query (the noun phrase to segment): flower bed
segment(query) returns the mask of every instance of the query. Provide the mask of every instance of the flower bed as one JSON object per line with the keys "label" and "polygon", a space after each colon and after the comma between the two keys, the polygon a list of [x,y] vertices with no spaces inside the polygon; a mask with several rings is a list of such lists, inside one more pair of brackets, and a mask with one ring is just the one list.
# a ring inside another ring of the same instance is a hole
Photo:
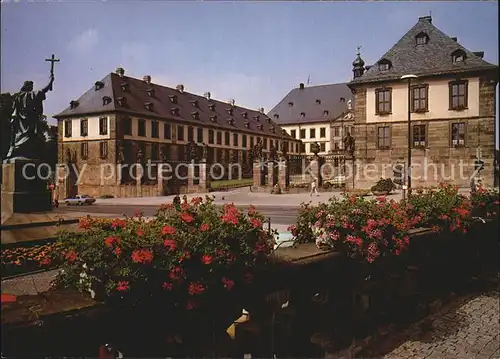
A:
{"label": "flower bed", "polygon": [[20,274],[57,267],[60,263],[57,254],[61,246],[59,243],[47,243],[49,244],[34,245],[2,249],[1,254],[1,269],[3,277],[7,277]]}
{"label": "flower bed", "polygon": [[342,200],[332,199],[328,202],[313,206],[309,204],[302,204],[298,217],[297,224],[289,228],[296,239],[300,242],[315,242],[319,246],[326,246],[354,258],[361,258],[371,262],[379,258],[400,254],[409,244],[409,233],[412,229],[426,227],[438,232],[444,231],[466,233],[475,215],[498,220],[499,194],[494,191],[480,190],[469,198],[459,194],[456,187],[449,185],[442,185],[438,188],[422,189],[411,195],[409,200],[398,202],[381,197],[369,200],[347,193]]}
{"label": "flower bed", "polygon": [[263,230],[262,223],[264,218],[251,206],[247,213],[242,213],[233,205],[225,205],[223,209],[216,207],[210,197],[205,202],[200,198],[195,198],[188,204],[162,206],[153,219],[146,222],[140,213],[130,218],[109,220],[88,218],[81,221],[80,225],[84,230],[80,233],[63,232],[60,241],[63,270],[56,280],[56,286],[84,291],[91,290],[107,302],[126,304],[161,304],[162,309],[179,311],[208,308],[217,303],[224,303],[226,298],[242,292],[270,263],[270,253],[274,244],[274,234]]}

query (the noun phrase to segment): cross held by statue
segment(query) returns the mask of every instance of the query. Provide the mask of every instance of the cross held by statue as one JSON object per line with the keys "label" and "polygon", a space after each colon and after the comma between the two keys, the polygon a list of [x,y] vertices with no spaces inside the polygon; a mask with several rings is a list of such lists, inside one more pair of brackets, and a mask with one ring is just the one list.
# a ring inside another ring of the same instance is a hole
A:
{"label": "cross held by statue", "polygon": [[60,60],[61,59],[56,59],[54,54],[52,54],[52,57],[48,59],[45,59],[45,61],[47,61],[51,62],[51,66],[50,73],[52,75],[54,75],[54,64],[55,62],[59,62]]}

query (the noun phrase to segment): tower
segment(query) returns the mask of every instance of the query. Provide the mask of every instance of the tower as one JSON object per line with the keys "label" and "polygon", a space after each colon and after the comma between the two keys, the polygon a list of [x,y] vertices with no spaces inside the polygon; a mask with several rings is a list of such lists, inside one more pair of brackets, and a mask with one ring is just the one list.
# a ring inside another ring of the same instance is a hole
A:
{"label": "tower", "polygon": [[354,75],[353,78],[355,79],[363,75],[365,70],[364,66],[365,62],[362,59],[360,55],[360,50],[361,46],[358,46],[357,49],[357,56],[355,60],[354,60],[352,64],[353,66],[353,70],[352,70]]}

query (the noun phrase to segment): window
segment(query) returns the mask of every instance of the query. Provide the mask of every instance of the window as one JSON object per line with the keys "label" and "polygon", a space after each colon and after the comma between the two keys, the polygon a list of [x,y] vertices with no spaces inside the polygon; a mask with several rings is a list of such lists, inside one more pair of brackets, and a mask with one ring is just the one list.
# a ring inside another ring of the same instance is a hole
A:
{"label": "window", "polygon": [[198,143],[202,143],[204,141],[203,136],[203,128],[197,128],[197,141]]}
{"label": "window", "polygon": [[291,137],[296,138],[296,130],[291,130]]}
{"label": "window", "polygon": [[178,125],[177,128],[177,139],[181,141],[184,141],[184,126],[182,125]]}
{"label": "window", "polygon": [[132,135],[132,118],[128,117],[127,117],[123,119],[123,131],[124,135]]}
{"label": "window", "polygon": [[334,135],[335,137],[339,137],[340,135],[340,127],[336,126],[338,127],[334,127]]}
{"label": "window", "polygon": [[171,139],[171,125],[167,123],[165,123],[164,126],[164,139]]}
{"label": "window", "polygon": [[194,130],[192,126],[188,126],[188,131],[187,131],[188,133],[187,138],[188,136],[188,141],[194,141]]}
{"label": "window", "polygon": [[152,121],[151,124],[151,136],[154,138],[158,138],[159,136],[159,122],[157,121]]}
{"label": "window", "polygon": [[315,130],[316,130],[315,128],[311,128],[310,131],[310,136],[308,137],[313,138],[317,137],[316,136],[316,132]]}
{"label": "window", "polygon": [[64,123],[64,131],[65,137],[72,137],[72,120],[65,120]]}
{"label": "window", "polygon": [[247,147],[247,137],[246,135],[242,135],[242,147],[245,148]]}
{"label": "window", "polygon": [[339,141],[335,141],[334,144],[334,149],[336,150],[340,149],[340,146]]}
{"label": "window", "polygon": [[100,142],[100,155],[101,159],[106,159],[108,155],[108,143],[106,142]]}
{"label": "window", "polygon": [[270,148],[273,147],[274,141],[273,143],[273,139],[270,139],[269,142],[269,146]]}
{"label": "window", "polygon": [[461,63],[465,61],[466,57],[466,55],[464,51],[460,50],[457,50],[452,53],[452,61],[455,63]]}
{"label": "window", "polygon": [[428,85],[418,85],[412,87],[412,93],[411,91],[412,100],[411,105],[412,103],[412,112],[424,112],[428,111]]}
{"label": "window", "polygon": [[379,61],[378,65],[379,71],[388,71],[391,67],[391,62],[389,60],[383,59]]}
{"label": "window", "polygon": [[265,138],[263,140],[263,149],[267,149],[268,147],[268,140],[269,139]]}
{"label": "window", "polygon": [[456,147],[465,146],[465,123],[461,122],[463,123],[452,123],[451,126],[451,143],[452,147]]}
{"label": "window", "polygon": [[86,160],[88,157],[88,142],[82,142],[81,145],[81,158],[82,160]]}
{"label": "window", "polygon": [[326,150],[326,144],[325,142],[321,142],[320,145],[320,150],[321,152],[325,152]]}
{"label": "window", "polygon": [[158,143],[152,143],[151,146],[151,160],[154,161],[158,160],[159,158],[159,147]]}
{"label": "window", "polygon": [[322,127],[321,129],[320,127],[320,138],[325,138],[326,136],[326,128]]}
{"label": "window", "polygon": [[224,141],[226,146],[229,146],[230,144],[230,134],[229,132],[225,132],[225,141]]}
{"label": "window", "polygon": [[305,139],[306,135],[306,130],[304,129],[300,129],[300,139]]}
{"label": "window", "polygon": [[107,135],[108,133],[108,124],[107,117],[100,117],[99,120],[99,134],[102,135]]}
{"label": "window", "polygon": [[420,32],[416,37],[416,44],[419,45],[424,45],[428,42],[429,38],[427,34],[423,32]]}
{"label": "window", "polygon": [[392,89],[388,88],[380,88],[382,89],[377,89],[375,90],[376,100],[376,114],[379,115],[383,115],[390,114],[391,112],[391,95]]}
{"label": "window", "polygon": [[235,133],[233,135],[233,146],[238,146],[238,135],[239,134]]}
{"label": "window", "polygon": [[139,119],[138,122],[138,136],[146,136],[146,123],[144,119]]}
{"label": "window", "polygon": [[378,149],[384,150],[390,148],[390,127],[388,126],[384,126],[382,127],[378,127],[378,141],[377,145]]}
{"label": "window", "polygon": [[88,119],[84,119],[80,120],[80,135],[83,136],[88,136]]}
{"label": "window", "polygon": [[426,147],[426,125],[414,125],[413,128],[413,147],[417,148],[420,147]]}
{"label": "window", "polygon": [[300,146],[300,150],[301,154],[302,152],[306,152],[306,147],[305,143],[301,143]]}
{"label": "window", "polygon": [[217,132],[216,136],[217,142],[216,140],[217,145],[222,145],[222,132],[218,131]]}
{"label": "window", "polygon": [[250,147],[253,148],[254,146],[254,137],[252,136],[250,136]]}
{"label": "window", "polygon": [[450,110],[461,110],[467,108],[468,98],[467,99],[468,93],[468,81],[453,81],[455,82],[450,82],[449,86],[450,98]]}
{"label": "window", "polygon": [[214,131],[213,129],[209,129],[208,136],[209,145],[210,144],[214,144]]}

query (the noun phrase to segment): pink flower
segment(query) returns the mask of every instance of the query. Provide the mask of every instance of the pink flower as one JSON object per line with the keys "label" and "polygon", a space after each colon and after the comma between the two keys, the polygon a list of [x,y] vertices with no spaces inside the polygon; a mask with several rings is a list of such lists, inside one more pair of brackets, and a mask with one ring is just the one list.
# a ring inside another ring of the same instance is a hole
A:
{"label": "pink flower", "polygon": [[209,231],[210,229],[210,225],[206,223],[203,223],[200,227],[200,231],[203,232]]}

